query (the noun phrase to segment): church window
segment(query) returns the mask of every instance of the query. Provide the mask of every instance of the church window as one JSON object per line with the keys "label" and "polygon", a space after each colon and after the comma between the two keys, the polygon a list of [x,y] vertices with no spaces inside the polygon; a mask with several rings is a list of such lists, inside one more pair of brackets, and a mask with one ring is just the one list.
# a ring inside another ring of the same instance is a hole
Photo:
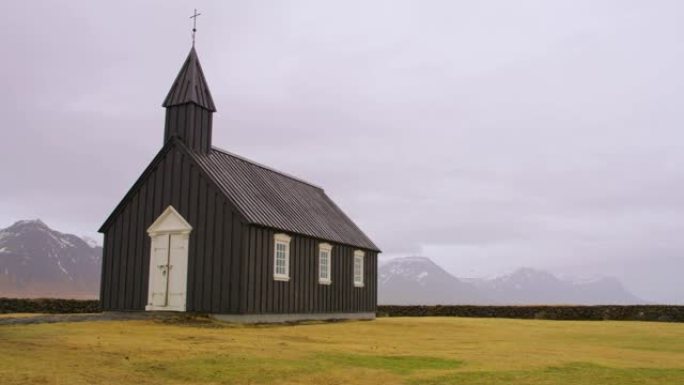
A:
{"label": "church window", "polygon": [[331,259],[332,245],[325,243],[321,243],[319,246],[319,265],[318,263],[319,283],[322,284],[331,284]]}
{"label": "church window", "polygon": [[290,277],[289,275],[290,255],[290,242],[291,238],[285,234],[275,234],[274,239],[274,279],[276,280],[289,281]]}
{"label": "church window", "polygon": [[364,287],[364,252],[357,249],[354,253],[353,278],[353,282],[355,287]]}

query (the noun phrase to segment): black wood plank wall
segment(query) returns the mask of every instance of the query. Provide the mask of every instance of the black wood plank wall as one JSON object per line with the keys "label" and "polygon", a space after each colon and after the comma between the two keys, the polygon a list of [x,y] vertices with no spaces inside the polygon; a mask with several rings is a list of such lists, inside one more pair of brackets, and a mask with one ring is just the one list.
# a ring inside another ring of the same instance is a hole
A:
{"label": "black wood plank wall", "polygon": [[150,239],[146,230],[170,204],[193,226],[189,242],[187,311],[222,313],[239,313],[240,272],[242,259],[240,255],[243,224],[240,216],[229,202],[213,186],[184,152],[172,147],[127,200],[105,232],[101,292],[102,307],[106,310],[144,310],[147,300],[150,248]]}
{"label": "black wood plank wall", "polygon": [[206,153],[210,151],[211,147],[213,113],[193,103],[188,103],[182,105],[174,106],[167,108],[166,114],[164,144],[169,140],[171,136],[179,136],[189,148],[202,153]]}
{"label": "black wood plank wall", "polygon": [[[243,239],[243,253],[245,260],[242,268],[243,280],[241,307],[244,313],[309,313],[332,312],[375,312],[377,305],[377,253],[365,249],[364,268],[364,287],[355,287],[353,283],[353,254],[357,248],[294,234],[287,234],[292,237],[290,245],[290,281],[277,281],[273,279],[273,259],[274,234],[284,232],[246,224]],[[329,285],[318,284],[318,246],[322,241],[333,245],[331,274],[333,282]]]}

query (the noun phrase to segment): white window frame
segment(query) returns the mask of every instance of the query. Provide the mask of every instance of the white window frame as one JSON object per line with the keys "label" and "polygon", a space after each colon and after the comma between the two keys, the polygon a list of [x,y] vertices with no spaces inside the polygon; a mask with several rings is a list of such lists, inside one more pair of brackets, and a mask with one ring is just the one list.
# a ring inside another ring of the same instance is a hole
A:
{"label": "white window frame", "polygon": [[[354,251],[353,266],[353,283],[355,287],[364,287],[364,272],[365,252],[359,250]],[[357,275],[357,262],[359,265],[359,269],[360,275]]]}
{"label": "white window frame", "polygon": [[[281,281],[290,281],[290,276],[289,274],[290,270],[290,247],[291,237],[285,234],[279,233],[274,235],[274,244],[273,251],[274,249],[273,260],[273,276],[274,280]],[[285,245],[285,273],[279,273],[277,268],[278,254],[278,245]]]}
{"label": "white window frame", "polygon": [[[319,284],[328,285],[332,284],[332,278],[331,274],[332,270],[332,250],[333,246],[327,243],[319,243],[318,260],[318,278]],[[327,277],[323,277],[321,273],[323,272],[321,262],[323,253],[327,253],[327,270],[326,268]]]}

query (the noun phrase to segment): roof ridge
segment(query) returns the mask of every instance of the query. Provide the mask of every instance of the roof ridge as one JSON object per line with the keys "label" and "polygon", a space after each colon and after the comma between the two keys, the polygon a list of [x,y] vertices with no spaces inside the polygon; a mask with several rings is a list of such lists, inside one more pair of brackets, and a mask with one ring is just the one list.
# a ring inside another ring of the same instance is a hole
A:
{"label": "roof ridge", "polygon": [[218,147],[212,145],[212,150],[222,153],[226,155],[234,157],[240,160],[251,164],[266,170],[280,175],[293,180],[310,186],[324,191],[322,187],[290,174],[277,170],[273,168],[247,158],[243,156],[239,155]]}

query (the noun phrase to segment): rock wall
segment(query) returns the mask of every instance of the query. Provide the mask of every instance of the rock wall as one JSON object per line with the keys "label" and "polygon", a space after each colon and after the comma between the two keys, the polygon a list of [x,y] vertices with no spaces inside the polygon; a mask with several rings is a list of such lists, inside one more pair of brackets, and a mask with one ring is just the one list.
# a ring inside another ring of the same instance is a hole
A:
{"label": "rock wall", "polygon": [[625,306],[613,305],[585,306],[471,306],[467,305],[457,306],[404,306],[380,305],[378,309],[378,316],[401,317],[442,316],[465,317],[492,318],[536,319],[551,320],[620,320],[674,322],[684,322],[684,306],[664,305],[629,305]]}
{"label": "rock wall", "polygon": [[84,300],[62,299],[27,299],[5,298],[0,298],[0,313],[95,313],[101,311],[98,300]]}

